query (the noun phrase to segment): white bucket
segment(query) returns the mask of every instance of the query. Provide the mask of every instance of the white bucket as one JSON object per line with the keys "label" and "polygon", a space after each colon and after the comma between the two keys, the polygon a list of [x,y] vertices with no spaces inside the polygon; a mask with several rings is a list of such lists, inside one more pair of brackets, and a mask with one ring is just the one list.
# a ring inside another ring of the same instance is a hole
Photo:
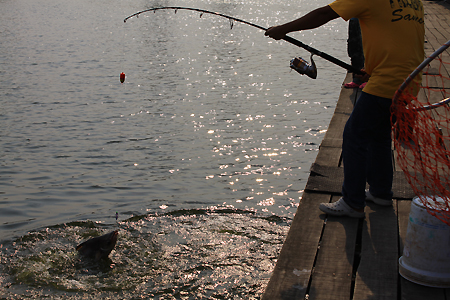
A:
{"label": "white bucket", "polygon": [[[450,226],[428,213],[425,207],[421,202],[419,198],[415,197],[412,202],[411,208],[403,252],[403,256],[399,260],[399,272],[401,276],[408,280],[424,286],[447,288],[450,287]],[[443,198],[426,197],[426,199],[431,204],[437,201],[443,202]],[[438,213],[442,212],[442,209],[436,208],[434,211]]]}

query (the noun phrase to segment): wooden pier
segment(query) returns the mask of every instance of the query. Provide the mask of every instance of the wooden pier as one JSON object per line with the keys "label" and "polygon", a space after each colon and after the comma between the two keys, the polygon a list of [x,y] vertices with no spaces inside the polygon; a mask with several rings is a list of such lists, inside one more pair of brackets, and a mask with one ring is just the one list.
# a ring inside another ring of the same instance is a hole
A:
{"label": "wooden pier", "polygon": [[[392,207],[383,207],[369,203],[365,210],[365,219],[327,216],[318,209],[321,202],[334,202],[339,198],[343,179],[341,152],[343,128],[352,110],[360,89],[342,89],[336,108],[316,159],[311,168],[311,173],[302,198],[272,275],[262,299],[267,300],[295,300],[299,299],[322,300],[354,299],[358,300],[371,299],[408,300],[425,299],[441,300],[450,299],[450,289],[431,288],[415,284],[401,277],[398,272],[398,259],[402,254],[413,193],[406,182],[402,171],[397,168],[394,175],[394,203]],[[426,36],[425,51],[428,56],[450,39],[450,4],[444,1],[423,1],[425,12],[425,22]],[[351,82],[351,74],[348,74],[344,82]]]}

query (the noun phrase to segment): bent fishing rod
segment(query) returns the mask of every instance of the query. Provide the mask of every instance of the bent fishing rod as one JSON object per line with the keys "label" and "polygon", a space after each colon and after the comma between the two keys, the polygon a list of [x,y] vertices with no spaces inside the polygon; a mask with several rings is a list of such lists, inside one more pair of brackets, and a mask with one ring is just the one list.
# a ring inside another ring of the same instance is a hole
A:
{"label": "bent fishing rod", "polygon": [[[268,29],[263,27],[256,24],[251,23],[247,21],[230,16],[219,13],[201,9],[185,7],[175,7],[169,6],[167,7],[160,7],[147,9],[136,13],[129,16],[124,19],[124,22],[133,17],[138,17],[140,14],[152,11],[155,12],[158,10],[175,10],[175,14],[179,10],[187,10],[200,12],[200,18],[205,14],[209,14],[217,16],[227,18],[230,22],[230,26],[232,30],[233,26],[233,21],[243,23],[257,28],[265,31]],[[300,41],[288,36],[286,36],[282,39],[304,49],[311,53],[311,60],[313,54],[321,57],[353,73],[361,75],[365,74],[364,72],[332,56],[326,53],[320,51],[301,42]],[[314,79],[316,78],[317,74],[314,62],[312,60],[312,66],[310,66],[302,58],[298,59],[294,58],[291,62],[291,67],[301,74],[305,74]]]}

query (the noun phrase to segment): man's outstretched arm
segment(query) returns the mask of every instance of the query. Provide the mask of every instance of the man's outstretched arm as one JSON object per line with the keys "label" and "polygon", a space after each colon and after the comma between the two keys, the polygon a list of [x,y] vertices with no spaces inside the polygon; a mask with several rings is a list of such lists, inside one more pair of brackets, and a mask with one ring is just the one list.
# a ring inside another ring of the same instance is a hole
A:
{"label": "man's outstretched arm", "polygon": [[282,25],[274,26],[267,29],[265,35],[278,40],[283,38],[286,34],[291,32],[312,29],[319,27],[328,22],[339,17],[339,16],[329,5],[322,7],[314,10],[296,20],[286,23]]}

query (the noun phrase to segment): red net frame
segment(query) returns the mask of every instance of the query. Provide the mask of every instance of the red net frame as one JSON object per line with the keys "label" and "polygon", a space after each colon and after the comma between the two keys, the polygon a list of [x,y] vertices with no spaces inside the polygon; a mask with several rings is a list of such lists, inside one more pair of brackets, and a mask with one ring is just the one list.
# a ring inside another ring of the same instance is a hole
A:
{"label": "red net frame", "polygon": [[393,99],[391,120],[395,153],[397,165],[403,170],[407,180],[415,193],[429,213],[433,215],[450,226],[450,97],[450,56],[447,50],[450,45],[450,41],[448,41],[423,62],[405,81],[397,91]]}

